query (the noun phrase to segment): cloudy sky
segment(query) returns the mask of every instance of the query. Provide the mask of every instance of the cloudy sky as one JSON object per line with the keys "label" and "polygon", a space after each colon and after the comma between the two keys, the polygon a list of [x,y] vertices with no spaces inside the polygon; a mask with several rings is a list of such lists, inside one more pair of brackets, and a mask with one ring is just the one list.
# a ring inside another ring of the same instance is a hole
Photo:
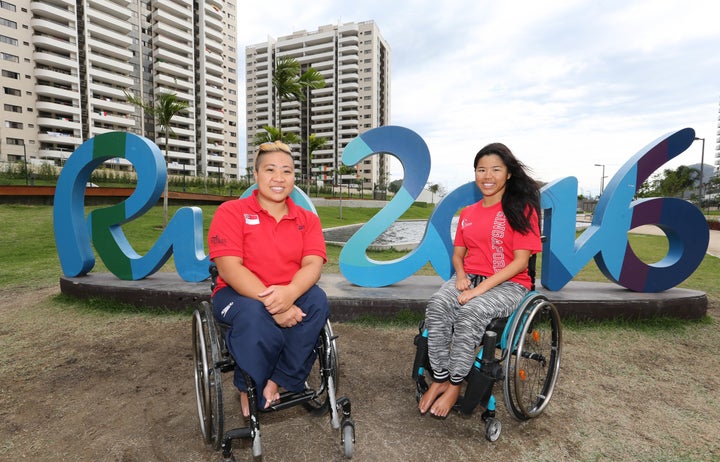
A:
{"label": "cloudy sky", "polygon": [[[300,30],[315,31],[321,25],[374,20],[391,48],[391,124],[404,126],[417,132],[430,147],[432,164],[429,182],[442,184],[449,191],[473,179],[472,162],[475,153],[486,144],[497,140],[506,144],[531,168],[534,178],[547,182],[574,175],[579,181],[579,194],[598,195],[603,170],[594,164],[605,164],[605,185],[629,157],[658,137],[689,126],[705,141],[705,164],[714,164],[720,104],[720,3],[715,0],[519,0],[515,1],[455,0],[364,1],[286,0],[279,2],[238,2],[238,50],[241,56],[239,74],[244,76],[244,47]],[[698,141],[665,168],[700,163],[702,143]],[[396,161],[391,173],[393,180],[402,178],[402,170]]]}

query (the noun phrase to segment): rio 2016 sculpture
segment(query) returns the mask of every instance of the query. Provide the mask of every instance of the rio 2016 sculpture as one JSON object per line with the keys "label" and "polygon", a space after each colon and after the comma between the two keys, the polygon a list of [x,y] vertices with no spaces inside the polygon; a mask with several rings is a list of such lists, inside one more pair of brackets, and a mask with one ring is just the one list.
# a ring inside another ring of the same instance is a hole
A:
{"label": "rio 2016 sculpture", "polygon": [[[542,257],[541,284],[549,290],[560,290],[593,258],[608,279],[634,291],[658,292],[675,286],[690,276],[703,259],[709,239],[709,228],[701,211],[688,202],[673,198],[633,199],[638,187],[658,168],[687,149],[694,140],[694,130],[686,128],[658,139],[629,159],[608,184],[598,204],[590,227],[575,239],[577,180],[571,177],[555,181],[541,189],[545,242]],[[70,278],[87,274],[95,264],[91,243],[109,270],[121,279],[138,280],[154,273],[174,254],[176,270],[185,281],[198,282],[207,278],[208,258],[205,254],[201,210],[196,207],[184,207],[178,210],[151,250],[142,256],[136,253],[122,231],[121,225],[140,216],[157,203],[167,177],[164,160],[158,148],[149,140],[130,133],[114,132],[94,137],[79,147],[68,160],[58,180],[54,210],[55,236],[63,273]],[[423,239],[415,249],[399,260],[378,262],[367,257],[366,250],[417,198],[427,181],[430,170],[430,152],[421,137],[409,129],[396,126],[386,126],[371,130],[355,138],[344,150],[343,163],[351,166],[376,153],[389,153],[399,159],[406,171],[402,186],[391,202],[350,238],[340,254],[340,271],[352,283],[366,287],[389,286],[413,274],[429,261],[444,280],[452,275],[451,257],[452,253],[451,220],[459,209],[480,199],[482,195],[472,181],[453,191],[439,203],[430,217]],[[84,189],[93,170],[103,162],[116,157],[125,158],[133,164],[138,174],[137,188],[131,196],[120,204],[95,210],[84,220]],[[661,261],[651,264],[640,261],[628,244],[627,231],[643,224],[656,225],[666,233],[670,250]],[[296,188],[291,197],[302,206],[313,209],[311,200]]]}

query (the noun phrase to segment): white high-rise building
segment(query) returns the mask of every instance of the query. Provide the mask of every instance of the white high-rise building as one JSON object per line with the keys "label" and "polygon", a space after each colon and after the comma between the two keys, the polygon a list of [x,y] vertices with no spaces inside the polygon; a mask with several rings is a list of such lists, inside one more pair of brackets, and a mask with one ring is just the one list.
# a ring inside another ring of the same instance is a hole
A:
{"label": "white high-rise building", "polygon": [[[172,125],[174,136],[169,139],[168,174],[237,177],[237,85],[236,0],[207,0],[199,2],[186,0],[0,0],[0,86],[2,101],[0,112],[0,162],[27,161],[34,165],[46,163],[61,167],[69,155],[83,142],[96,135],[110,131],[127,131],[141,134],[154,141],[164,150],[165,140],[151,116],[142,117],[140,109],[127,101],[125,90],[150,103],[161,93],[172,93],[190,105],[187,113],[174,117]],[[118,170],[129,170],[131,165],[123,160],[113,164]]]}
{"label": "white high-rise building", "polygon": [[[302,31],[246,47],[246,92],[247,174],[253,167],[255,148],[253,138],[258,133],[264,133],[264,126],[281,127],[283,132],[293,132],[305,141],[311,133],[328,140],[324,148],[314,151],[309,163],[305,144],[293,146],[296,157],[297,176],[304,184],[308,178],[314,183],[337,184],[333,173],[340,168],[343,148],[353,139],[369,129],[390,124],[390,49],[373,20],[364,22],[322,26],[315,32]],[[282,103],[282,120],[278,120],[278,100],[272,84],[275,63],[282,57],[291,57],[299,62],[303,71],[310,67],[318,71],[325,80],[325,87],[311,90],[306,101],[286,101]],[[372,156],[358,165],[354,180],[345,177],[344,183],[361,184],[364,190],[384,188],[388,180],[389,160],[386,154]]]}

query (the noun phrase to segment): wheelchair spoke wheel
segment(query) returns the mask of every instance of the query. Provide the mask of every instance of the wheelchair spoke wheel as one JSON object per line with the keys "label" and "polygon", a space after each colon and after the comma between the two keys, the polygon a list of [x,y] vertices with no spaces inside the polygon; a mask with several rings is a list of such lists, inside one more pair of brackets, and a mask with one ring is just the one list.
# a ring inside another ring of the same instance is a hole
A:
{"label": "wheelchair spoke wheel", "polygon": [[543,296],[538,294],[522,307],[513,321],[508,339],[507,347],[510,351],[504,364],[504,393],[506,406],[513,417],[519,420],[526,420],[538,416],[546,407],[552,395],[558,375],[561,355],[561,327],[559,315],[555,307]]}
{"label": "wheelchair spoke wheel", "polygon": [[[220,358],[219,338],[212,312],[208,305],[194,311],[192,329],[194,369],[194,373],[198,414],[202,434],[205,442],[212,445],[216,450],[220,449],[223,432],[222,375],[220,369],[216,366],[219,362]],[[204,306],[208,302],[203,302]]]}
{"label": "wheelchair spoke wheel", "polygon": [[[309,411],[316,415],[323,415],[330,410],[330,397],[328,391],[328,384],[332,383],[336,392],[338,384],[338,360],[336,342],[333,334],[331,324],[327,322],[319,338],[316,350],[317,357],[309,376],[306,381],[306,388],[315,391],[315,396],[304,404]],[[328,378],[332,378],[331,382]]]}

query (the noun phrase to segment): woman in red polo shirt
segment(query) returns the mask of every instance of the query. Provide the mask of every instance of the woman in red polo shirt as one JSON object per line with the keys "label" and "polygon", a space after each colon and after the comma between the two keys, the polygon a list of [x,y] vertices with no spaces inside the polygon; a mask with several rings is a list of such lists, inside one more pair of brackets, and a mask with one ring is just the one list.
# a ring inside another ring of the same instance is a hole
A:
{"label": "woman in red polo shirt", "polygon": [[[259,399],[259,408],[266,408],[279,398],[279,387],[294,392],[301,392],[314,361],[314,346],[329,315],[329,306],[325,292],[317,286],[326,257],[326,249],[320,221],[317,215],[296,205],[289,196],[294,187],[294,162],[289,148],[285,143],[271,142],[260,145],[256,154],[254,174],[257,188],[250,197],[224,202],[217,210],[210,225],[208,240],[211,260],[216,264],[219,274],[212,298],[213,310],[218,320],[231,326],[227,334],[228,347],[239,368],[243,369],[263,391]],[[235,371],[234,382],[241,392],[241,401],[244,415],[248,416],[247,386],[240,372]]]}
{"label": "woman in red polo shirt", "polygon": [[474,158],[475,181],[483,196],[480,201],[462,210],[454,242],[452,261],[455,273],[431,298],[426,309],[425,327],[428,331],[428,351],[433,381],[419,402],[419,411],[444,418],[457,401],[463,380],[470,371],[475,357],[475,350],[481,343],[487,325],[494,318],[509,315],[532,285],[527,270],[530,256],[542,249],[539,228],[540,194],[536,182],[526,174],[524,166],[504,144],[493,143],[480,150]]}

